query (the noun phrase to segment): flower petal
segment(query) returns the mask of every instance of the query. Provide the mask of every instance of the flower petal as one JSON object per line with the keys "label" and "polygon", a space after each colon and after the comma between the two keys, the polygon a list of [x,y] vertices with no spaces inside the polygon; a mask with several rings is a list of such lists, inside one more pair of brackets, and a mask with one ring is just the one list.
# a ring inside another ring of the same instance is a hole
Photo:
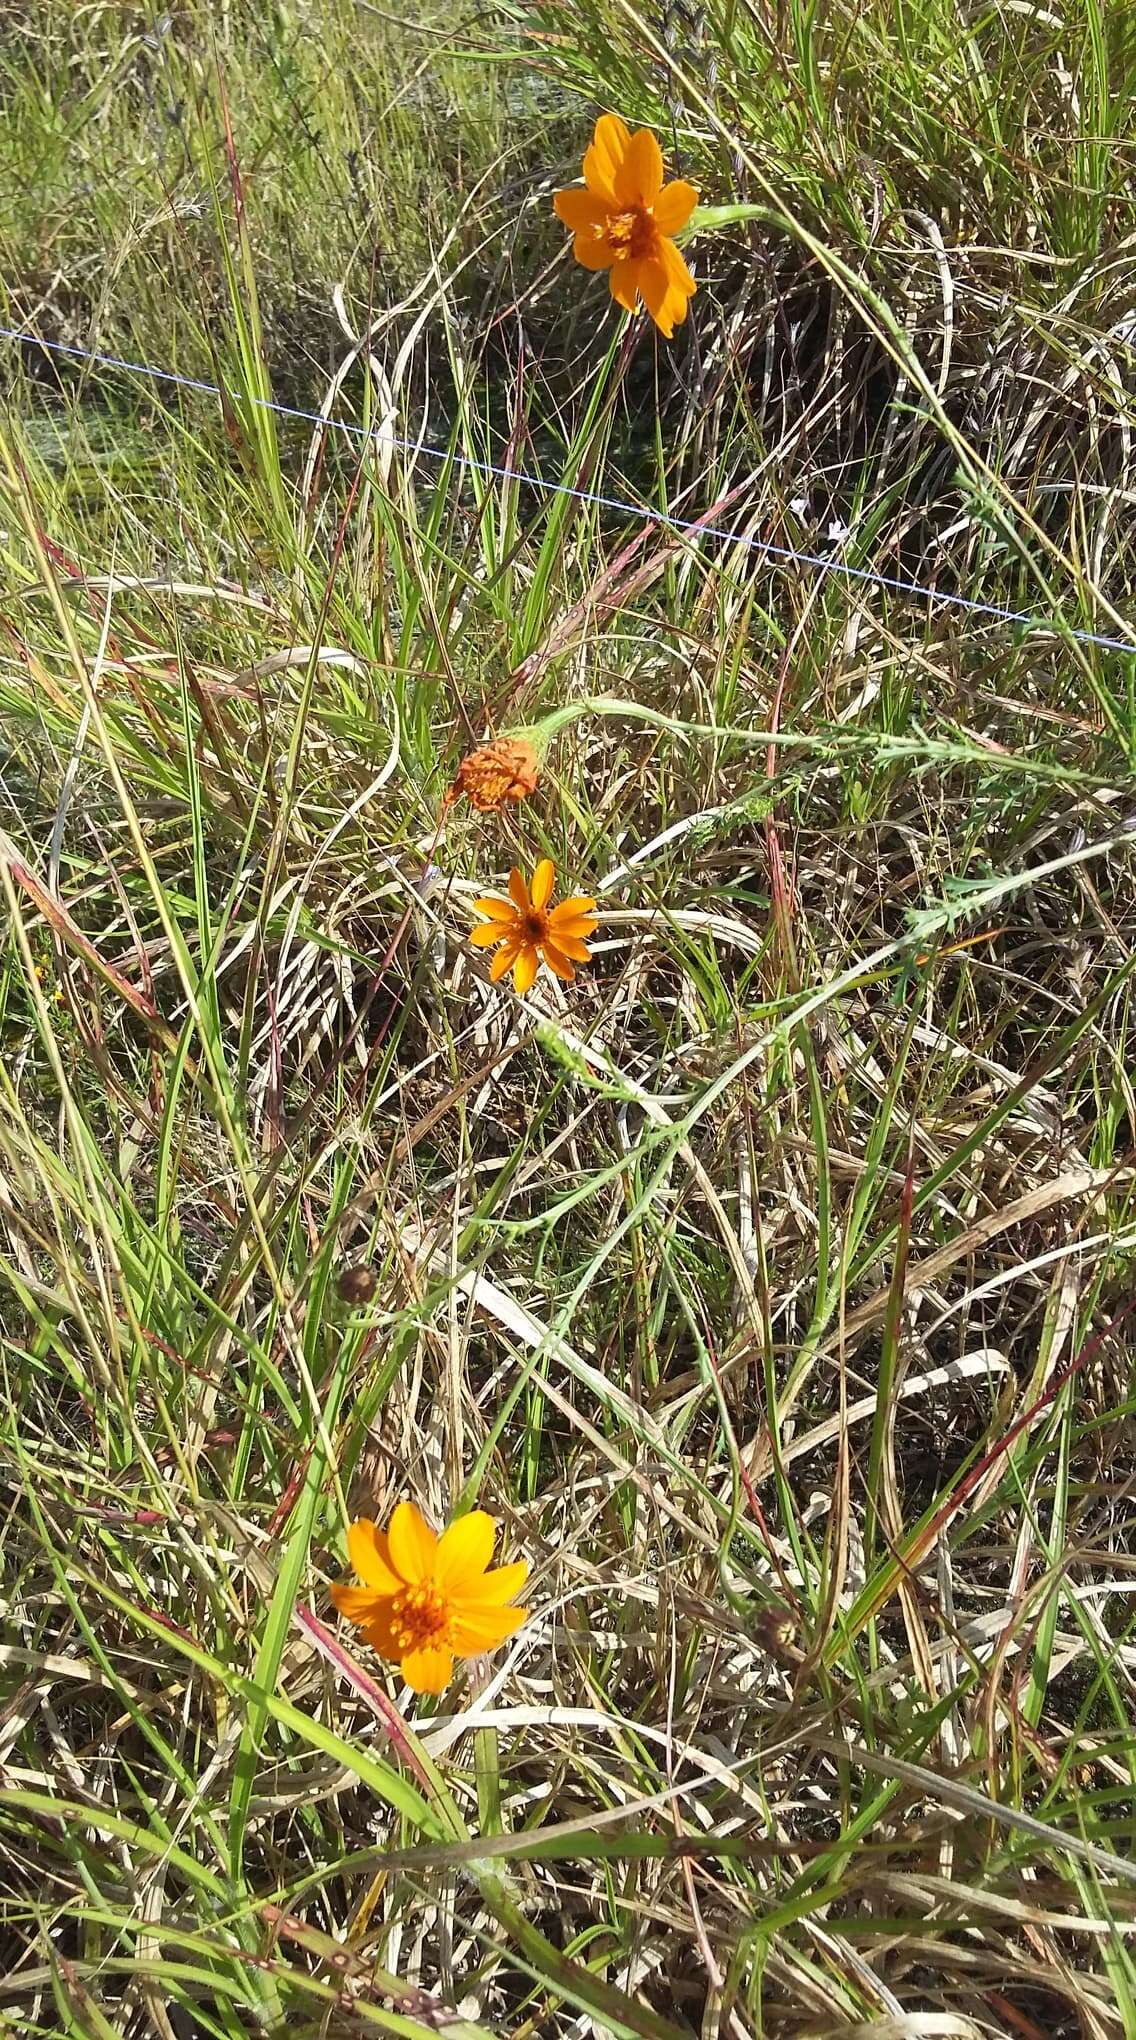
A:
{"label": "flower petal", "polygon": [[496,921],[505,922],[512,920],[515,913],[515,907],[513,901],[491,896],[476,900],[473,904],[475,911]]}
{"label": "flower petal", "polygon": [[379,1655],[389,1659],[398,1659],[400,1652],[393,1635],[390,1604],[377,1604],[375,1613],[362,1629],[364,1639]]}
{"label": "flower petal", "polygon": [[643,263],[641,283],[647,310],[665,338],[670,339],[673,335],[676,313],[681,318],[685,311],[685,299],[673,290],[665,268],[660,259],[653,259]]}
{"label": "flower petal", "polygon": [[655,223],[661,233],[665,235],[673,235],[685,226],[698,201],[699,194],[696,188],[685,180],[676,179],[664,185],[652,207]]}
{"label": "flower petal", "polygon": [[415,1691],[424,1694],[439,1694],[449,1682],[453,1674],[453,1653],[445,1647],[427,1644],[409,1651],[401,1658],[401,1670],[404,1680]]}
{"label": "flower petal", "polygon": [[550,934],[550,941],[545,946],[547,950],[551,945],[561,955],[581,963],[591,962],[591,953],[584,940],[558,926]]}
{"label": "flower petal", "polygon": [[574,233],[587,229],[603,228],[611,216],[611,206],[605,199],[584,188],[571,187],[555,192],[553,200],[554,209],[558,218]]}
{"label": "flower petal", "polygon": [[594,914],[597,902],[594,898],[582,896],[572,896],[559,904],[553,911],[553,917],[573,917]]}
{"label": "flower petal", "polygon": [[482,923],[475,926],[470,932],[470,942],[476,948],[487,948],[509,939],[509,933],[505,926],[498,923]]}
{"label": "flower petal", "polygon": [[434,1576],[440,1591],[448,1597],[460,1597],[464,1588],[473,1591],[484,1575],[491,1561],[496,1534],[496,1520],[484,1510],[474,1510],[452,1522],[443,1534],[438,1546]]}
{"label": "flower petal", "polygon": [[573,255],[577,262],[587,270],[597,271],[609,268],[617,258],[617,253],[607,237],[590,228],[577,233],[573,242]]}
{"label": "flower petal", "polygon": [[650,130],[642,129],[630,138],[627,148],[613,176],[613,189],[616,200],[620,205],[629,207],[637,205],[652,207],[662,189],[664,172],[662,153],[656,138]]}
{"label": "flower petal", "polygon": [[668,337],[673,337],[674,328],[682,325],[686,319],[690,293],[681,295],[672,284],[668,305],[671,315],[672,324],[671,333]]}
{"label": "flower petal", "polygon": [[511,1607],[488,1607],[463,1613],[452,1620],[450,1629],[456,1653],[460,1656],[473,1656],[497,1647],[517,1630],[528,1617],[528,1609]]}
{"label": "flower petal", "polygon": [[348,1553],[352,1569],[358,1578],[374,1593],[392,1597],[400,1591],[403,1583],[394,1568],[387,1538],[370,1519],[360,1519],[350,1524],[347,1535]]}
{"label": "flower petal", "polygon": [[571,962],[549,943],[546,943],[543,948],[544,961],[556,976],[569,982],[574,979],[575,971]]}
{"label": "flower petal", "polygon": [[682,257],[671,241],[661,240],[658,255],[642,263],[641,286],[648,311],[665,338],[672,339],[675,326],[682,323],[686,316],[688,298],[694,292],[694,285]]}
{"label": "flower petal", "polygon": [[523,1587],[529,1574],[529,1563],[521,1560],[491,1569],[474,1581],[461,1593],[453,1592],[452,1599],[455,1614],[463,1617],[477,1608],[501,1606],[512,1600]]}
{"label": "flower petal", "polygon": [[554,936],[563,930],[575,933],[587,933],[599,925],[599,916],[593,911],[586,911],[584,905],[568,900],[550,911],[548,918],[549,927]]}
{"label": "flower petal", "polygon": [[619,116],[609,114],[600,117],[596,123],[593,142],[588,148],[583,159],[583,173],[587,187],[595,196],[609,200],[614,200],[614,178],[618,167],[622,162],[630,142],[629,130]]}
{"label": "flower petal", "polygon": [[526,916],[530,911],[530,902],[524,876],[516,866],[510,870],[509,885],[509,893],[517,912]]}
{"label": "flower petal", "polygon": [[505,940],[491,964],[489,973],[490,981],[494,983],[500,981],[513,966],[521,947],[519,940],[510,936]]}
{"label": "flower petal", "polygon": [[392,1515],[387,1534],[392,1565],[403,1581],[412,1585],[418,1584],[432,1576],[438,1539],[413,1502],[405,1501],[398,1504]]}
{"label": "flower petal", "polygon": [[531,989],[539,970],[539,959],[536,947],[530,943],[521,947],[517,956],[514,971],[514,987],[519,996],[525,996]]}
{"label": "flower petal", "polygon": [[613,264],[609,279],[609,289],[613,299],[633,314],[637,307],[639,291],[639,278],[642,261],[624,256]]}
{"label": "flower petal", "polygon": [[660,242],[658,258],[662,263],[668,274],[671,284],[688,299],[696,293],[696,283],[680,251],[672,241],[664,237]]}
{"label": "flower petal", "polygon": [[333,1585],[330,1590],[330,1597],[337,1610],[344,1618],[360,1627],[373,1619],[380,1604],[379,1598],[372,1588],[347,1585]]}
{"label": "flower petal", "polygon": [[555,881],[555,868],[552,860],[545,858],[538,863],[533,878],[531,888],[531,899],[533,908],[542,912],[547,905],[552,893]]}

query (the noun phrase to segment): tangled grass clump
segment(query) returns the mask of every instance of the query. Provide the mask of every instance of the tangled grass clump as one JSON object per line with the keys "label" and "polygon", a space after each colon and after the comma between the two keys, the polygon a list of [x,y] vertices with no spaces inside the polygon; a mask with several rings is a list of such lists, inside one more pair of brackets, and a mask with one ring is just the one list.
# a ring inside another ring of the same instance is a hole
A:
{"label": "tangled grass clump", "polygon": [[[11,395],[0,435],[0,886],[0,1463],[4,1484],[0,2013],[27,2035],[508,2034],[1124,2034],[1132,2022],[1131,1705],[1134,865],[1130,422],[1133,52],[1120,9],[1019,10],[667,7],[547,0],[476,23],[358,6],[182,7],[159,23],[42,0],[0,52],[14,165],[0,197]],[[617,302],[580,273],[551,212],[599,115],[648,184],[573,197]],[[660,219],[649,133],[692,194],[682,307],[659,296]],[[52,360],[51,340],[190,379]]]}

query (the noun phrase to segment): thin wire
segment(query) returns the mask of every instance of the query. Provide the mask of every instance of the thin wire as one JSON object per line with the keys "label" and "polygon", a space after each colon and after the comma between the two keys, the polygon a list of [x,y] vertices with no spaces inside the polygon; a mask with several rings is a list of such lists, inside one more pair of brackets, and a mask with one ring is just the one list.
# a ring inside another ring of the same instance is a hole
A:
{"label": "thin wire", "polygon": [[[673,516],[640,504],[582,489],[516,468],[508,468],[416,441],[385,435],[385,445],[483,475],[521,483],[551,495],[559,495],[700,540],[708,538],[735,544],[781,564],[792,564],[964,611],[1131,655],[1136,653],[1136,642],[1073,627],[1062,629],[1033,612],[1018,610],[835,559],[789,548],[737,531]],[[103,367],[119,370],[192,391],[223,398],[219,385],[147,364],[50,340],[0,325],[0,339],[16,341]],[[373,431],[341,419],[254,396],[240,399],[283,417],[345,432],[366,441]]]}

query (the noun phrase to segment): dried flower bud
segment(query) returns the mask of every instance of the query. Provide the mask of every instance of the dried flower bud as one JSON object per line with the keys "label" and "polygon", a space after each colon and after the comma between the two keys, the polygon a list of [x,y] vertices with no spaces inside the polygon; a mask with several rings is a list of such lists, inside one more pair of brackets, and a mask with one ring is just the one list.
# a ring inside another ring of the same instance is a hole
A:
{"label": "dried flower bud", "polygon": [[353,1305],[365,1304],[373,1297],[376,1287],[376,1276],[369,1266],[359,1264],[345,1269],[340,1273],[337,1283],[338,1295],[343,1301]]}
{"label": "dried flower bud", "polygon": [[788,1610],[771,1605],[759,1615],[754,1626],[754,1634],[757,1641],[772,1656],[780,1660],[796,1657],[797,1653],[798,1625]]}
{"label": "dried flower bud", "polygon": [[536,789],[540,772],[540,763],[533,745],[526,738],[502,737],[479,747],[462,760],[456,777],[445,798],[445,806],[451,805],[465,793],[479,813],[500,810],[506,803],[522,801]]}

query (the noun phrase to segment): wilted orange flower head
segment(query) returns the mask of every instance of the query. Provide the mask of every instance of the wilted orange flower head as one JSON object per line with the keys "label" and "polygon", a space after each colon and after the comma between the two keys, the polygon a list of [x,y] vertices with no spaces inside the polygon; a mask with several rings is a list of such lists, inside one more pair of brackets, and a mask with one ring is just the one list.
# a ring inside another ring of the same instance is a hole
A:
{"label": "wilted orange flower head", "polygon": [[617,115],[600,116],[583,162],[585,186],[562,189],[553,196],[556,214],[574,235],[573,251],[577,261],[590,270],[608,270],[611,296],[630,312],[635,312],[640,296],[664,337],[669,338],[686,317],[688,301],[697,288],[681,254],[670,237],[685,226],[698,200],[697,189],[682,179],[664,184],[663,158],[657,140],[648,129],[632,134]]}
{"label": "wilted orange flower head", "polygon": [[536,867],[530,891],[519,868],[510,872],[508,901],[492,896],[477,899],[474,909],[488,919],[473,928],[470,939],[475,948],[500,945],[490,967],[490,981],[498,981],[512,967],[516,992],[523,996],[532,988],[542,960],[556,976],[569,981],[575,976],[574,963],[591,961],[586,940],[598,925],[593,897],[574,896],[554,908],[548,907],[556,880],[553,861],[543,858]]}
{"label": "wilted orange flower head", "polygon": [[436,1694],[450,1681],[456,1658],[475,1656],[499,1646],[524,1623],[528,1610],[508,1605],[524,1585],[529,1570],[525,1560],[490,1570],[496,1531],[495,1519],[478,1509],[456,1520],[438,1537],[411,1501],[397,1504],[385,1535],[372,1520],[359,1519],[348,1528],[348,1554],[361,1586],[333,1586],[330,1594],[339,1612],[361,1629],[364,1638],[380,1655],[400,1662],[403,1678],[416,1692]]}
{"label": "wilted orange flower head", "polygon": [[447,807],[465,794],[478,812],[490,812],[500,809],[507,803],[520,801],[533,793],[539,780],[540,762],[532,744],[525,738],[501,737],[479,747],[463,758],[454,781],[445,798]]}

